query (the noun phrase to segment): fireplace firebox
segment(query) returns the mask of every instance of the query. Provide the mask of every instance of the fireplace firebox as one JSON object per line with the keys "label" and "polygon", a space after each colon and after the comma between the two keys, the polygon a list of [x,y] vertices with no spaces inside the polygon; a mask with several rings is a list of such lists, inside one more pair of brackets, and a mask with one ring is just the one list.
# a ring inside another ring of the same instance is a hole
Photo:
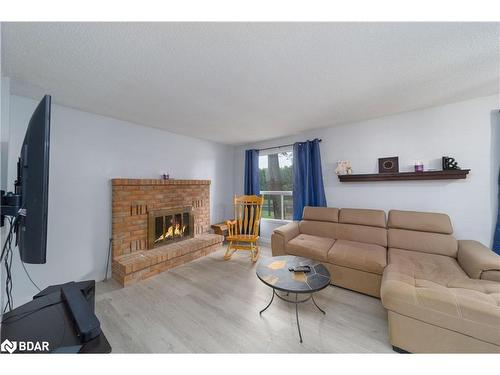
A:
{"label": "fireplace firebox", "polygon": [[194,237],[194,216],[192,212],[192,207],[179,207],[167,209],[155,210],[150,211],[148,217],[148,249],[150,249],[186,239]]}

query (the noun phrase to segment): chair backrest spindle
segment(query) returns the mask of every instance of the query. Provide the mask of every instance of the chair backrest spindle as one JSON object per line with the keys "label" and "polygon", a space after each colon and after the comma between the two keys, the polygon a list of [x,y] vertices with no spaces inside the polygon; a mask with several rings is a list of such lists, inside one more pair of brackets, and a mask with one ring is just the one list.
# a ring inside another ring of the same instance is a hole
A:
{"label": "chair backrest spindle", "polygon": [[239,197],[234,196],[234,210],[235,214],[234,219],[236,223],[234,230],[236,233],[230,235],[252,235],[257,236],[259,233],[259,227],[261,216],[262,208],[264,197],[244,195]]}

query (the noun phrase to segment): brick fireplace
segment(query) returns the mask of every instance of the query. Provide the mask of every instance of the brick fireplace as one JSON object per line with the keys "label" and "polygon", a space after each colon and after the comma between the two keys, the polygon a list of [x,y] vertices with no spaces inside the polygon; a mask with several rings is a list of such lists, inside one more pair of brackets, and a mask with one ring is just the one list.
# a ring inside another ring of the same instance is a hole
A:
{"label": "brick fireplace", "polygon": [[113,278],[123,285],[129,284],[147,278],[165,270],[185,263],[214,251],[222,244],[223,237],[208,233],[210,226],[210,180],[167,180],[145,179],[112,179],[112,238]]}

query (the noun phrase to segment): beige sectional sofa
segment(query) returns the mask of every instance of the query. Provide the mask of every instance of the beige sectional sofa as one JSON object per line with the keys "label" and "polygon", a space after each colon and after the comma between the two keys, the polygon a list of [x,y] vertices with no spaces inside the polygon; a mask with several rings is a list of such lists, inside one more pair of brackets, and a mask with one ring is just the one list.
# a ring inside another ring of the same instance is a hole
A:
{"label": "beige sectional sofa", "polygon": [[322,261],[331,272],[333,284],[380,298],[388,313],[390,340],[395,349],[412,352],[500,352],[500,257],[476,241],[458,241],[452,236],[453,230],[449,217],[444,214],[391,210],[386,221],[385,211],[375,210],[305,207],[302,221],[290,223],[275,230],[272,236],[272,252],[274,256],[288,254],[302,256]]}

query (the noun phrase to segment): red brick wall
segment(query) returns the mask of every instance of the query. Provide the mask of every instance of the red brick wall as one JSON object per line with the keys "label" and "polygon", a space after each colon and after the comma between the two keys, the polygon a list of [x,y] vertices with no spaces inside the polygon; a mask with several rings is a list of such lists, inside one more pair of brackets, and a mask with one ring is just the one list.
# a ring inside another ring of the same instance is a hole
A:
{"label": "red brick wall", "polygon": [[147,249],[147,229],[148,213],[152,210],[189,206],[193,206],[195,237],[200,234],[208,232],[210,225],[210,180],[167,180],[145,179],[112,179],[112,217],[113,259],[121,255]]}

